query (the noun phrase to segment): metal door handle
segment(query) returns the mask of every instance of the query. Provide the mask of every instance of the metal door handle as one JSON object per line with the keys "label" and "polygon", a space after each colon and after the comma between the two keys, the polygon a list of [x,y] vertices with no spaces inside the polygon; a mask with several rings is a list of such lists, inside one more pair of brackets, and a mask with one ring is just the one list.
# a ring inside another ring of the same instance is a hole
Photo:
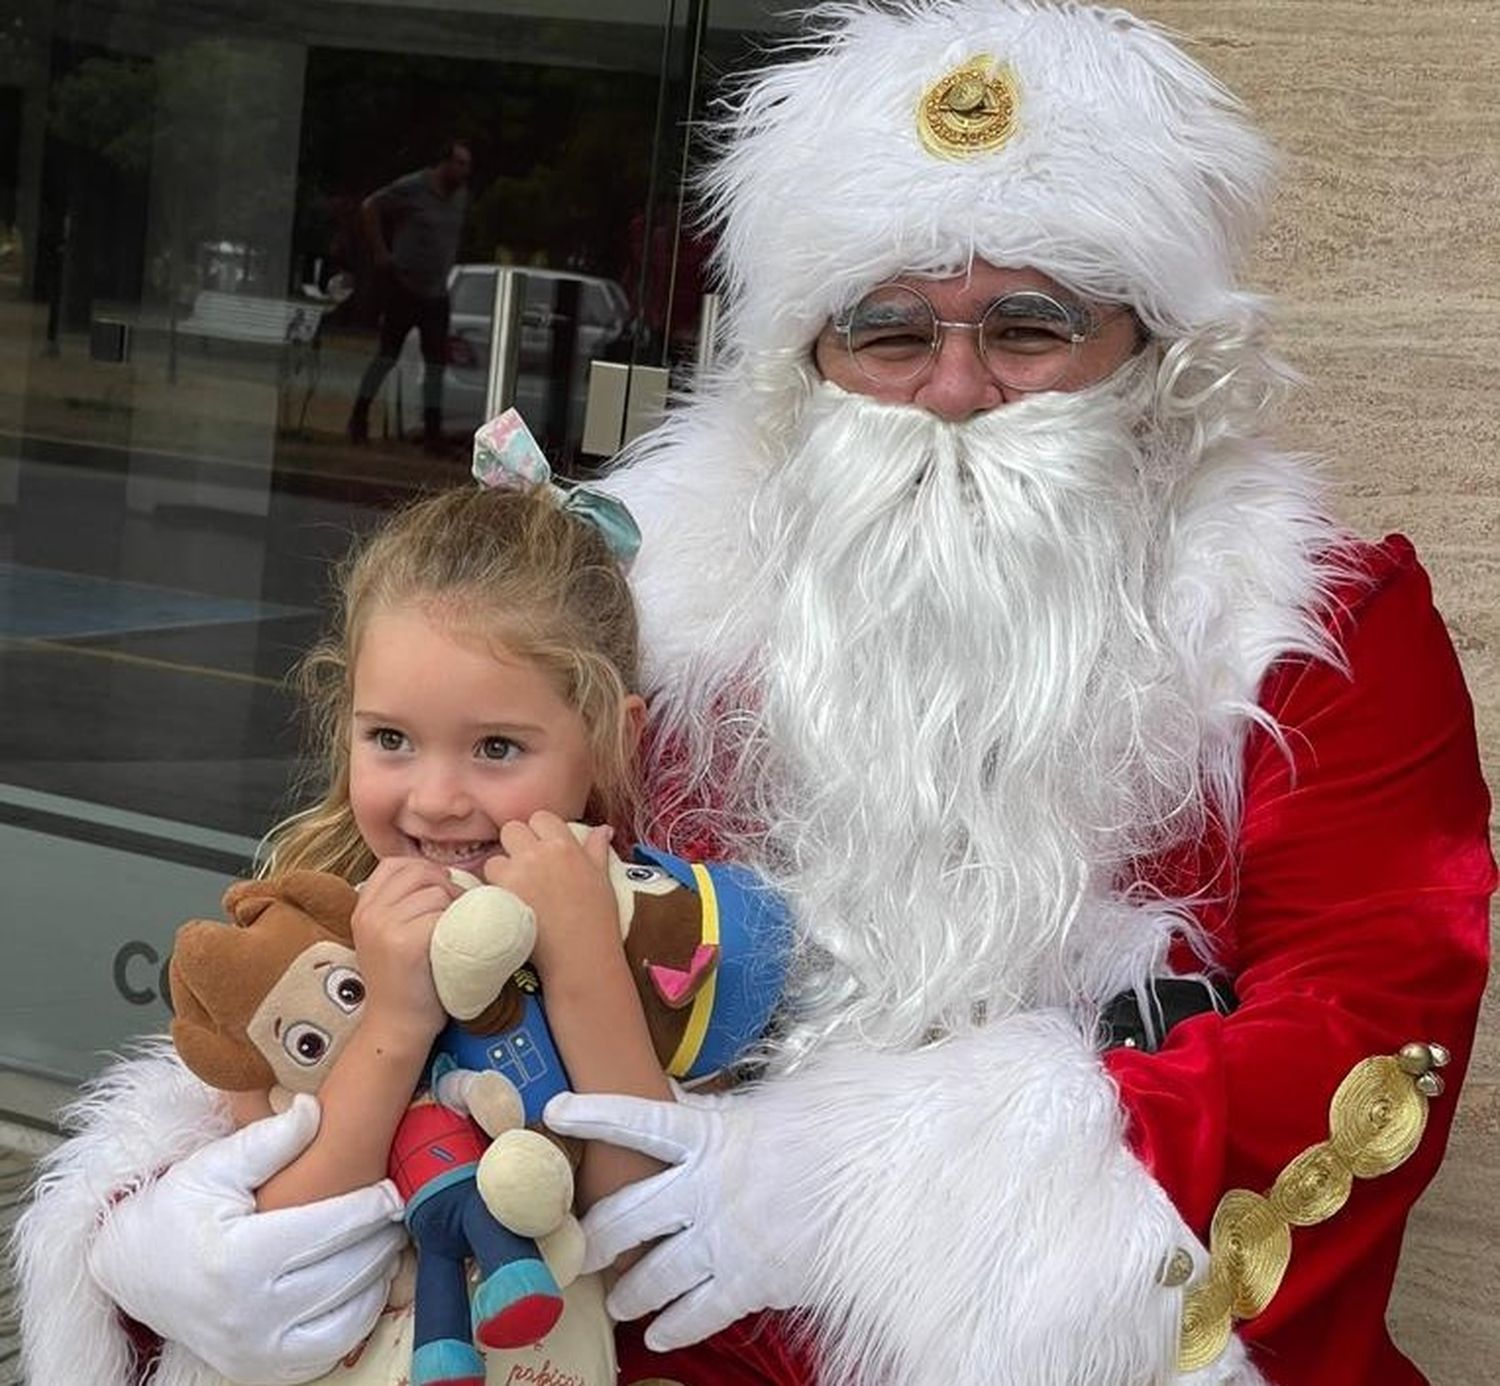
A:
{"label": "metal door handle", "polygon": [[525,273],[517,268],[497,267],[490,329],[489,362],[486,390],[485,419],[490,419],[514,404],[519,371],[520,331],[525,295]]}
{"label": "metal door handle", "polygon": [[701,381],[713,367],[717,352],[717,340],[720,317],[721,299],[719,293],[709,292],[702,297],[695,363],[695,379]]}
{"label": "metal door handle", "polygon": [[631,368],[626,364],[593,359],[589,364],[589,380],[580,450],[585,456],[608,457],[620,450],[629,389]]}
{"label": "metal door handle", "polygon": [[590,379],[580,451],[585,455],[610,457],[624,445],[660,422],[665,410],[671,374],[666,368],[592,360],[590,364]]}

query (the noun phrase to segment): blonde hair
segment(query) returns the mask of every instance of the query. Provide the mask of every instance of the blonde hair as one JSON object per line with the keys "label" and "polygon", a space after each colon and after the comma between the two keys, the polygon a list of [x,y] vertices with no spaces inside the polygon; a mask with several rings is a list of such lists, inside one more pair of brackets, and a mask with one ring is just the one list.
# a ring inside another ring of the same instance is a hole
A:
{"label": "blonde hair", "polygon": [[537,665],[585,725],[595,777],[589,815],[629,831],[638,817],[635,748],[621,707],[640,682],[636,614],[624,573],[594,525],[564,511],[549,487],[517,491],[466,486],[421,499],[393,515],[379,530],[355,546],[337,572],[338,607],[333,628],[302,660],[295,674],[321,767],[318,801],[272,828],[261,847],[259,874],[276,875],[295,869],[327,870],[356,881],[370,872],[375,860],[355,826],[349,799],[352,674],[362,635],[374,613],[419,604],[448,626]]}

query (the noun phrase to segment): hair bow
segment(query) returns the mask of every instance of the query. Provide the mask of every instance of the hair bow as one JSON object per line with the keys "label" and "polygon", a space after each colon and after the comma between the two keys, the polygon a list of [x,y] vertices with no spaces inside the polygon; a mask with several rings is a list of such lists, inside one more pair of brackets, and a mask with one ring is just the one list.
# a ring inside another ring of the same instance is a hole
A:
{"label": "hair bow", "polygon": [[510,408],[485,424],[475,433],[472,472],[479,485],[489,488],[520,489],[535,485],[547,487],[558,499],[563,510],[595,526],[622,567],[630,563],[640,548],[641,534],[632,514],[621,501],[601,491],[583,485],[559,486],[553,479],[548,461],[516,409]]}

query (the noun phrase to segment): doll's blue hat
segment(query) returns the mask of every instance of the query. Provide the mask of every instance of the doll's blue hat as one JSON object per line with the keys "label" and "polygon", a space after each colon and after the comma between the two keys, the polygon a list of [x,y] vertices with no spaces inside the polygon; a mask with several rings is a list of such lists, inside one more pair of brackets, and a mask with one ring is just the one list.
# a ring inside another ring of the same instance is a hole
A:
{"label": "doll's blue hat", "polygon": [[784,988],[792,937],[790,915],[783,901],[755,871],[728,863],[696,863],[646,845],[637,845],[632,852],[636,862],[657,867],[700,897],[702,942],[718,948],[718,964],[714,974],[693,999],[684,1042],[668,1065],[670,1076],[688,1080],[704,1077],[729,1065],[763,1034]]}

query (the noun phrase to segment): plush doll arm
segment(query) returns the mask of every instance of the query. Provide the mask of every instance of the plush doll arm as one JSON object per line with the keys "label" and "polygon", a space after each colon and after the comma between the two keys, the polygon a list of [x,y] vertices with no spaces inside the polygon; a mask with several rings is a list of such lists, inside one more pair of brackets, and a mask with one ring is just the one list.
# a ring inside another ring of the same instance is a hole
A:
{"label": "plush doll arm", "polygon": [[518,1089],[506,1076],[495,1070],[479,1071],[435,1064],[431,1088],[438,1101],[450,1109],[470,1115],[490,1137],[497,1137],[507,1131],[519,1128],[525,1125],[524,1101]]}
{"label": "plush doll arm", "polygon": [[535,917],[530,908],[513,893],[500,887],[480,884],[469,876],[459,882],[469,888],[441,914],[430,943],[430,958],[435,986],[446,1013],[463,1021],[475,1018],[497,997],[509,978],[530,956],[536,941]]}

